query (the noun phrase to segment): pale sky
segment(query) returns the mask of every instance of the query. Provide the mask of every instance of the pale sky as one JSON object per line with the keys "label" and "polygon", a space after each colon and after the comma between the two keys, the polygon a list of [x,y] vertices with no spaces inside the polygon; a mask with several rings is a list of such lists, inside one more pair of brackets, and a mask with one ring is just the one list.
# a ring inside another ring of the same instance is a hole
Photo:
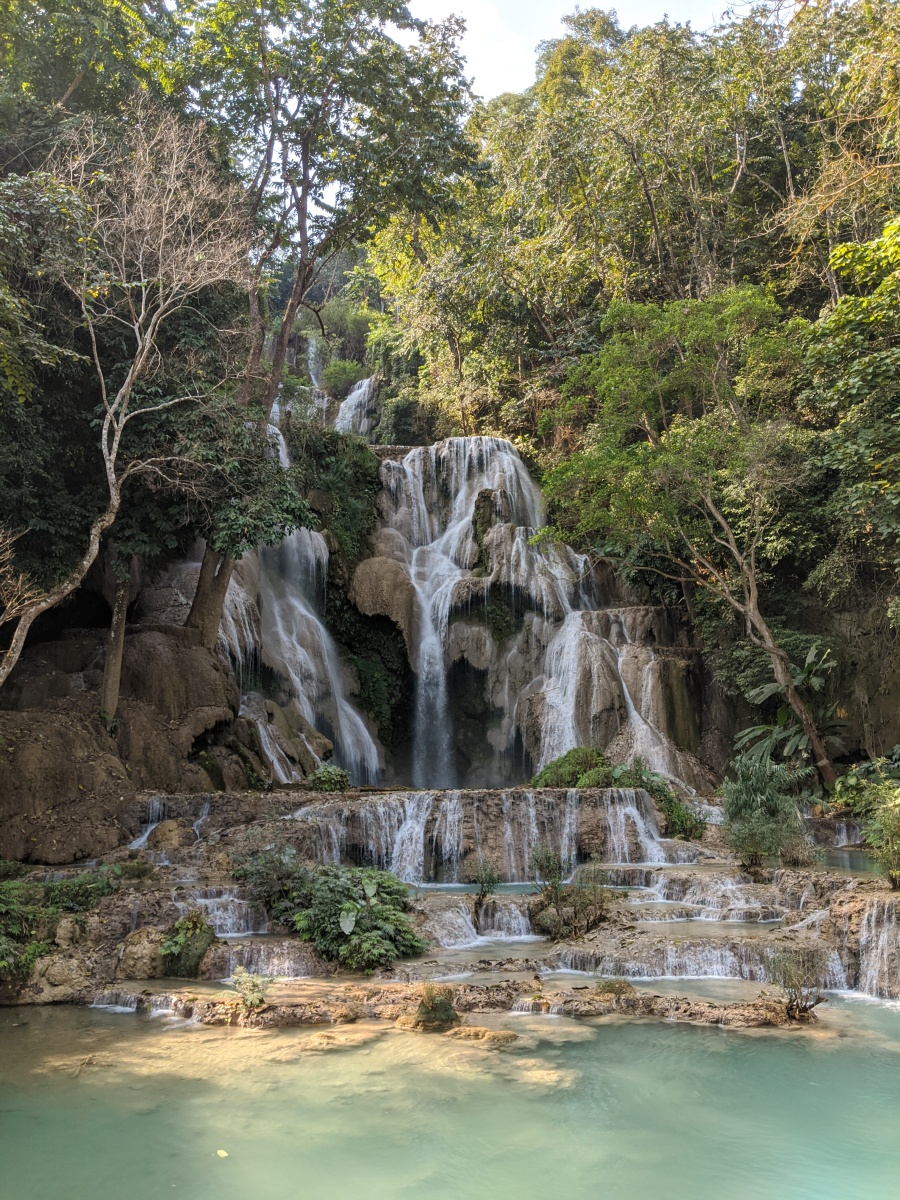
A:
{"label": "pale sky", "polygon": [[468,25],[463,47],[467,61],[469,77],[474,77],[474,92],[486,99],[506,91],[522,91],[534,81],[535,50],[539,42],[557,37],[563,32],[561,18],[578,8],[600,7],[617,9],[620,26],[653,24],[667,14],[672,21],[689,22],[697,29],[706,29],[720,20],[727,5],[726,0],[632,0],[619,4],[573,0],[409,0],[409,7],[414,16],[438,21],[452,14],[462,16]]}

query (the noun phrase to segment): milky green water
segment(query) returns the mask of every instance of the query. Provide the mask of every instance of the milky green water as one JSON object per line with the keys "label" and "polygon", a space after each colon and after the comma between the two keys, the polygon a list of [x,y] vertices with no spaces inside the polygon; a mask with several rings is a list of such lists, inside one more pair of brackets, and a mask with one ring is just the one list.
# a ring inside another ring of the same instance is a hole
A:
{"label": "milky green water", "polygon": [[404,1200],[603,1200],[609,1196],[636,1200],[878,1200],[900,1196],[900,1011],[875,1004],[836,1001],[815,1034],[743,1032],[646,1022],[579,1024],[563,1019],[498,1017],[494,1023],[524,1035],[509,1051],[490,1051],[437,1036],[414,1035],[375,1025],[264,1033],[178,1027],[163,1020],[74,1009],[7,1009],[0,1014],[0,1196],[5,1200]]}

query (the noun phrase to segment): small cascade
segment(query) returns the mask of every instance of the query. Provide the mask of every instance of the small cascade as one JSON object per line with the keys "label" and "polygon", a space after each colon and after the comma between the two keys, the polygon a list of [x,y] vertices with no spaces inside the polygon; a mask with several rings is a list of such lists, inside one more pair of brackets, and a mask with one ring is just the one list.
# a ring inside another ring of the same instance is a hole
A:
{"label": "small cascade", "polygon": [[218,938],[237,937],[266,934],[270,929],[270,924],[264,910],[253,904],[238,889],[209,887],[200,889],[192,889],[189,901],[176,901],[179,911],[183,914],[192,909],[199,909]]}
{"label": "small cascade", "polygon": [[115,989],[109,989],[95,995],[89,1007],[103,1009],[114,1012],[127,1013],[134,1013],[138,1011],[140,997],[136,993]]}
{"label": "small cascade", "polygon": [[201,838],[201,830],[209,815],[211,806],[211,800],[207,797],[203,802],[197,818],[192,824],[192,829],[198,842]]}
{"label": "small cascade", "polygon": [[569,877],[580,863],[592,858],[614,863],[657,863],[693,861],[699,852],[695,844],[660,839],[651,798],[640,789],[513,789],[492,791],[398,792],[305,805],[294,813],[303,855],[316,862],[372,865],[391,870],[407,883],[471,881],[479,863],[492,862],[504,882],[527,882],[532,878],[531,863],[537,848],[544,844],[560,856]]}
{"label": "small cascade", "polygon": [[835,849],[860,845],[862,841],[862,832],[860,824],[854,821],[841,821],[836,824],[833,846]]}
{"label": "small cascade", "polygon": [[900,929],[897,916],[897,905],[894,900],[877,897],[868,901],[860,928],[858,990],[872,996],[896,999],[900,998]]}
{"label": "small cascade", "polygon": [[[670,978],[728,978],[762,982],[769,982],[769,952],[765,946],[757,946],[749,942],[724,942],[720,940],[695,940],[682,939],[676,942],[655,941],[647,945],[633,947],[628,955],[586,948],[564,947],[555,956],[556,965],[564,969],[596,973],[602,976],[635,979]],[[842,991],[847,986],[846,975],[838,954],[832,950],[828,956],[825,987]]]}
{"label": "small cascade", "polygon": [[153,797],[147,802],[146,815],[146,821],[142,824],[140,834],[129,845],[129,849],[146,849],[150,835],[157,825],[166,818],[166,803],[163,797]]}
{"label": "small cascade", "polygon": [[339,431],[365,437],[373,430],[376,419],[373,403],[375,391],[376,378],[374,376],[362,380],[355,385],[341,404],[334,422],[334,428]]}
{"label": "small cascade", "polygon": [[535,936],[528,913],[527,900],[509,896],[495,896],[488,897],[482,906],[478,921],[478,932],[483,937],[491,939],[507,939],[518,940],[529,939]]}
{"label": "small cascade", "polygon": [[[620,789],[611,793],[607,808],[607,837],[605,857],[609,862],[617,864],[636,862],[666,862],[667,858],[661,844],[649,796],[642,790]],[[638,857],[633,857],[636,850]]]}
{"label": "small cascade", "polygon": [[202,977],[225,979],[231,978],[236,967],[243,966],[248,972],[278,978],[307,978],[316,974],[315,961],[307,944],[291,938],[264,937],[246,941],[232,941],[211,949],[201,967]]}
{"label": "small cascade", "polygon": [[481,937],[472,920],[471,906],[463,901],[453,905],[430,911],[424,925],[424,932],[431,942],[443,948],[463,948],[477,945]]}
{"label": "small cascade", "polygon": [[453,880],[458,880],[460,863],[463,855],[463,815],[462,792],[452,791],[443,794],[440,799],[431,839],[431,855],[434,873]]}

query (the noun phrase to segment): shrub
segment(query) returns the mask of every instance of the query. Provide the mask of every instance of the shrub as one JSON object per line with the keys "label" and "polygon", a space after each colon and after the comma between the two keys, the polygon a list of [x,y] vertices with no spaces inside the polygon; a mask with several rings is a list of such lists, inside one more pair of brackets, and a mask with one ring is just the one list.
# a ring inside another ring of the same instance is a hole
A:
{"label": "shrub", "polygon": [[350,776],[348,771],[332,764],[321,764],[308,778],[308,784],[316,790],[323,792],[338,792],[346,790],[350,787]]}
{"label": "shrub", "polygon": [[608,918],[612,904],[612,894],[606,885],[606,874],[596,865],[590,864],[580,869],[571,882],[564,882],[565,869],[560,856],[543,842],[533,853],[530,868],[533,876],[540,886],[539,896],[532,909],[532,921],[537,928],[549,936],[557,939],[582,936]]}
{"label": "shrub", "polygon": [[585,774],[593,769],[607,767],[608,763],[602,752],[586,747],[581,747],[573,749],[546,765],[531,781],[531,786],[539,788],[570,788],[578,786],[611,786],[606,784],[596,785],[583,785],[578,782]]}
{"label": "shrub", "polygon": [[461,1024],[461,1019],[453,1007],[453,992],[449,986],[430,983],[425,983],[422,987],[420,1002],[409,1027],[427,1032],[442,1032]]}
{"label": "shrub", "polygon": [[865,822],[863,836],[866,843],[872,850],[892,888],[900,890],[900,789],[889,783],[870,785],[873,793],[869,815]]}
{"label": "shrub", "polygon": [[808,840],[804,825],[791,790],[799,781],[809,776],[809,770],[793,771],[783,764],[742,755],[731,764],[735,779],[724,781],[721,789],[724,802],[725,831],[728,841],[746,866],[758,866],[764,857],[777,856],[785,851],[796,857],[804,841]]}
{"label": "shrub", "polygon": [[283,925],[292,925],[294,914],[308,903],[311,884],[311,869],[300,861],[293,846],[273,847],[236,857],[233,867],[234,878],[247,884],[251,900],[264,907],[271,918]]}
{"label": "shrub", "polygon": [[643,789],[652,796],[664,814],[666,836],[692,840],[700,840],[706,824],[679,801],[662,776],[646,769],[639,758],[630,765],[611,765],[600,751],[583,747],[572,750],[549,764],[531,781],[534,787],[619,788]]}
{"label": "shrub", "polygon": [[355,361],[343,359],[335,359],[322,369],[319,381],[321,389],[334,398],[342,400],[347,397],[354,386],[368,375],[366,369]]}
{"label": "shrub", "polygon": [[609,978],[598,981],[595,985],[594,990],[601,994],[618,997],[633,994],[636,990],[632,983],[627,980],[620,978]]}
{"label": "shrub", "polygon": [[27,865],[17,861],[7,860],[0,858],[0,881],[12,880],[19,877],[28,871]]}
{"label": "shrub", "polygon": [[390,873],[372,868],[363,869],[329,865],[315,868],[310,872],[306,906],[295,914],[294,923],[301,936],[314,944],[325,957],[350,969],[371,972],[376,969],[389,967],[397,958],[424,952],[428,946],[417,935],[406,913],[409,903],[407,887]]}
{"label": "shrub", "polygon": [[475,883],[478,889],[474,904],[474,913],[476,928],[481,910],[487,900],[495,891],[501,879],[500,874],[494,863],[486,859],[480,859],[469,881]]}
{"label": "shrub", "polygon": [[273,981],[271,977],[248,972],[244,966],[239,966],[234,969],[233,976],[234,986],[240,997],[244,1009],[248,1011],[264,1006],[266,993]]}
{"label": "shrub", "polygon": [[13,877],[0,881],[0,975],[22,977],[29,973],[36,959],[49,952],[49,939],[61,913],[90,911],[105,896],[115,892],[120,885],[119,868],[101,868],[72,877],[48,883],[31,882]]}
{"label": "shrub", "polygon": [[772,982],[781,987],[786,996],[788,1015],[795,1019],[809,1019],[809,1015],[818,1004],[824,1002],[826,998],[822,993],[827,979],[827,955],[824,949],[817,947],[792,947],[773,951],[769,957],[769,976]]}
{"label": "shrub", "polygon": [[189,912],[174,924],[161,944],[160,949],[164,962],[165,975],[189,978],[197,977],[200,962],[215,938],[214,929],[207,923],[201,911],[195,909]]}

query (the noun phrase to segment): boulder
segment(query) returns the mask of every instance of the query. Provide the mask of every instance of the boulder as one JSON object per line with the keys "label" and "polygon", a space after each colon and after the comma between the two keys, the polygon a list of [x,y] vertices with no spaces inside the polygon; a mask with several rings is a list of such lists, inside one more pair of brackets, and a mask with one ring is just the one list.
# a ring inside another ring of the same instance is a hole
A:
{"label": "boulder", "polygon": [[411,652],[416,605],[415,589],[405,569],[396,561],[390,558],[378,556],[362,560],[353,574],[348,598],[364,616],[386,616],[397,625],[403,635],[407,651]]}
{"label": "boulder", "polygon": [[163,962],[160,947],[165,935],[162,929],[149,927],[137,930],[126,937],[121,950],[119,962],[116,969],[116,978],[120,980],[160,978],[164,974]]}

